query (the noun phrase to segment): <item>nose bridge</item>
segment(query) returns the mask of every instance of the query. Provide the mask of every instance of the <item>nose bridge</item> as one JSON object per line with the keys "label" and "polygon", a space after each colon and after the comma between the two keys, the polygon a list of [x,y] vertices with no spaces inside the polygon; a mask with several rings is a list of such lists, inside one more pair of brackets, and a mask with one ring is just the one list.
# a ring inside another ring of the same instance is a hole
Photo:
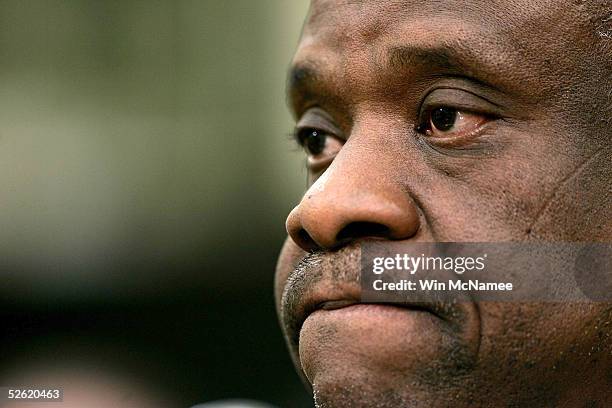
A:
{"label": "nose bridge", "polygon": [[311,187],[306,193],[298,206],[292,211],[287,221],[287,229],[289,234],[297,244],[306,250],[321,248],[334,248],[354,239],[367,236],[384,237],[390,239],[406,239],[413,235],[418,228],[418,216],[412,200],[394,180],[391,164],[384,152],[375,153],[370,145],[353,139],[345,145],[332,164]]}
{"label": "nose bridge", "polygon": [[[384,136],[391,129],[386,129],[388,118],[382,113],[375,113],[378,109],[368,103],[362,102],[356,108],[355,116],[360,120],[356,120],[349,139],[327,170],[307,192],[305,196],[311,195],[326,199],[330,198],[329,194],[320,195],[325,192],[335,192],[352,196],[356,199],[376,192],[388,194],[401,186],[388,184],[387,180],[392,178],[392,170],[391,165],[393,152],[389,143],[385,143]],[[376,132],[370,131],[377,128]]]}
{"label": "nose bridge", "polygon": [[367,207],[367,202],[368,197],[390,195],[397,186],[389,185],[388,179],[391,179],[388,168],[385,172],[386,165],[385,160],[378,156],[384,156],[384,152],[379,155],[373,154],[372,150],[363,145],[353,145],[339,155],[321,178],[321,182],[308,192],[311,198],[315,198],[335,207],[339,210],[343,209],[357,211]]}

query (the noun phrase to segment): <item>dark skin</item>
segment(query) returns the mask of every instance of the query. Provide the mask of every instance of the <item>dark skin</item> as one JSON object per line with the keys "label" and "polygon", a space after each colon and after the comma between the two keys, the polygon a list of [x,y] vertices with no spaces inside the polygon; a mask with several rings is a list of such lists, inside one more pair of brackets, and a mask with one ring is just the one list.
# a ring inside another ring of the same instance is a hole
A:
{"label": "dark skin", "polygon": [[359,248],[367,240],[419,242],[580,241],[612,242],[612,46],[604,31],[610,7],[599,1],[345,1],[313,1],[289,77],[289,100],[297,122],[296,136],[307,152],[310,187],[287,220],[288,237],[278,261],[275,286],[279,314],[293,360],[313,393],[317,407],[612,407],[612,320],[610,303],[555,304],[459,303],[444,319],[426,311],[359,303]]}

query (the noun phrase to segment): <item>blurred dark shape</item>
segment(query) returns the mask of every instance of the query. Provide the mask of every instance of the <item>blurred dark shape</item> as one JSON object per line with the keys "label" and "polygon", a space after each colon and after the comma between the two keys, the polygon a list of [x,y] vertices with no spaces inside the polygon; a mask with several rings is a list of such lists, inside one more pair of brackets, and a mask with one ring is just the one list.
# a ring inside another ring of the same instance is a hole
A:
{"label": "blurred dark shape", "polygon": [[227,400],[225,401],[219,401],[203,404],[198,405],[191,408],[274,408],[273,406],[263,403],[254,401],[238,400]]}

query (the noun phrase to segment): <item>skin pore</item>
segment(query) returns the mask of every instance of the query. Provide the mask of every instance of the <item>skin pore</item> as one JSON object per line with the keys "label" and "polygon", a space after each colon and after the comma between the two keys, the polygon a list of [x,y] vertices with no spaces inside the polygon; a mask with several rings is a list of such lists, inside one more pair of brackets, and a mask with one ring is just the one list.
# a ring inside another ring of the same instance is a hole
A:
{"label": "skin pore", "polygon": [[603,407],[612,405],[612,307],[611,303],[460,303],[436,313],[359,303],[359,244],[369,241],[456,242],[549,241],[612,242],[612,58],[611,39],[601,34],[610,12],[602,1],[481,1],[314,0],[289,75],[289,101],[296,120],[296,140],[305,148],[310,183],[302,200],[287,218],[288,238],[279,257],[275,283],[278,312],[294,363],[313,392],[317,407]]}

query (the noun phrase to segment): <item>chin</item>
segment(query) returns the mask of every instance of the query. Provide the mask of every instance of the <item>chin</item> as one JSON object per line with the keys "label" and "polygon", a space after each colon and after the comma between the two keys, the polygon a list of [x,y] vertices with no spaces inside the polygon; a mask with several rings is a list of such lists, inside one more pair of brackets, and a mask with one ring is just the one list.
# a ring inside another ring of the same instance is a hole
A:
{"label": "chin", "polygon": [[[406,392],[406,395],[402,395],[402,389],[384,387],[386,388],[377,389],[375,385],[368,383],[368,378],[348,378],[344,381],[340,382],[341,373],[336,373],[332,378],[335,380],[330,382],[323,380],[317,383],[313,384],[314,403],[316,408],[373,408],[424,407],[428,405],[419,403],[413,392]],[[368,376],[371,380],[372,373]]]}
{"label": "chin", "polygon": [[456,396],[463,388],[460,380],[470,368],[469,348],[441,326],[436,317],[426,312],[409,311],[393,307],[381,307],[374,305],[361,305],[338,310],[314,312],[305,322],[300,333],[299,356],[301,367],[312,387],[317,407],[410,407],[431,406],[445,388]]}
{"label": "chin", "polygon": [[354,370],[350,367],[339,367],[320,373],[312,385],[315,408],[428,408],[441,406],[464,407],[470,406],[469,399],[462,391],[444,386],[424,385],[401,376],[394,378],[392,373],[382,371]]}

